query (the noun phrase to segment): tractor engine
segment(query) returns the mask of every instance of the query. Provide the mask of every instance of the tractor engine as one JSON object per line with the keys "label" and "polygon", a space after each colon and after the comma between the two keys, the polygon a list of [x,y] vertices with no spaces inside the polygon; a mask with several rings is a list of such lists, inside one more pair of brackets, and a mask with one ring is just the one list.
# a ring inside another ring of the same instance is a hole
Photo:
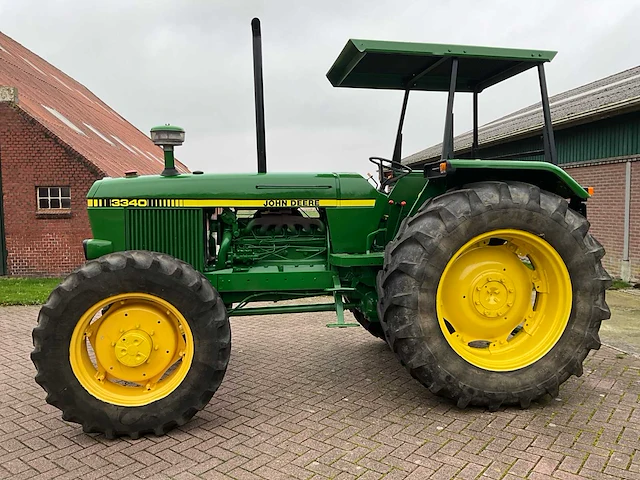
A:
{"label": "tractor engine", "polygon": [[276,208],[253,211],[225,209],[211,225],[215,228],[210,228],[210,255],[214,252],[215,241],[214,232],[220,244],[214,259],[217,267],[231,265],[235,267],[240,264],[247,266],[276,263],[282,265],[283,263],[296,264],[322,263],[327,251],[327,231],[325,222],[316,210],[309,211],[296,208]]}

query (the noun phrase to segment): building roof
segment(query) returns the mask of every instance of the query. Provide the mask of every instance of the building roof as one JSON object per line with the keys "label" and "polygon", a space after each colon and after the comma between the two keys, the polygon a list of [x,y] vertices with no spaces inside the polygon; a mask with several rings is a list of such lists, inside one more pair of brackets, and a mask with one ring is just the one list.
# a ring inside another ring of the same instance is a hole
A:
{"label": "building roof", "polygon": [[[640,66],[632,68],[550,97],[550,106],[552,121],[555,129],[565,128],[575,124],[584,123],[627,112],[640,110]],[[542,104],[539,102],[479,127],[479,145],[483,147],[540,134],[543,125]],[[402,162],[408,165],[417,165],[427,160],[438,158],[442,150],[441,143],[404,158]],[[472,143],[472,130],[454,138],[454,151],[458,154],[470,152]]]}
{"label": "building roof", "polygon": [[552,60],[557,53],[552,51],[518,49],[474,46],[350,39],[327,74],[327,77],[333,86],[340,87],[435,91],[448,91],[450,87],[451,60],[455,58],[459,60],[456,81],[456,92],[479,92],[488,87],[534,67],[538,64]]}
{"label": "building roof", "polygon": [[[115,177],[122,176],[126,170],[136,170],[140,174],[159,174],[164,166],[162,149],[154,144],[147,135],[139,130],[102,101],[87,88],[12,39],[0,32],[0,86],[13,87],[13,93],[0,100],[11,101],[57,137],[62,142],[83,157],[105,175]],[[184,165],[177,162],[178,171],[189,172]]]}

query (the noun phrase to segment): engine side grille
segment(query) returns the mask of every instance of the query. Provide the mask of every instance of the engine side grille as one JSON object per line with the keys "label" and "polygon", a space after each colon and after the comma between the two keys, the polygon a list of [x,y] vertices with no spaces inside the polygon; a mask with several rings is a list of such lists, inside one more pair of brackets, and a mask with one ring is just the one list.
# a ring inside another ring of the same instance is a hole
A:
{"label": "engine side grille", "polygon": [[176,257],[190,264],[198,271],[204,271],[204,235],[203,214],[201,209],[157,209],[153,208],[135,209],[126,209],[126,245],[129,250],[147,250],[165,253]]}

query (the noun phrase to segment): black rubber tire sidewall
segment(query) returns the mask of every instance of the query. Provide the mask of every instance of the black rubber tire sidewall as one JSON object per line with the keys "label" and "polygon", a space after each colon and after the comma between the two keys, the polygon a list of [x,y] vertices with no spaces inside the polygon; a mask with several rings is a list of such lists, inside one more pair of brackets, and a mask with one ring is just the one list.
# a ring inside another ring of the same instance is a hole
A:
{"label": "black rubber tire sidewall", "polygon": [[357,322],[368,332],[373,336],[380,339],[386,341],[382,327],[380,322],[372,322],[367,318],[363,312],[357,309],[353,309],[352,312]]}
{"label": "black rubber tire sidewall", "polygon": [[[176,426],[183,424],[207,403],[222,381],[230,355],[230,328],[226,310],[218,295],[206,278],[187,264],[167,255],[142,251],[133,251],[111,254],[86,264],[68,277],[53,292],[40,312],[39,325],[34,331],[34,343],[36,347],[32,355],[38,371],[37,380],[48,393],[47,400],[63,411],[63,418],[82,424],[85,430],[102,432],[111,437],[126,434],[135,437],[147,432],[163,433]],[[79,319],[87,310],[100,301],[111,296],[128,292],[140,292],[157,296],[172,304],[184,317],[191,331],[194,342],[194,355],[190,369],[181,384],[166,397],[143,406],[125,407],[106,403],[92,396],[79,382],[72,370],[69,358],[69,347],[72,333]]]}
{"label": "black rubber tire sidewall", "polygon": [[[518,402],[525,405],[547,392],[553,392],[571,373],[580,374],[582,362],[590,348],[598,348],[597,333],[601,319],[608,318],[603,292],[607,278],[599,262],[602,249],[587,233],[588,221],[568,209],[566,200],[527,184],[511,184],[493,182],[481,184],[447,194],[427,202],[414,218],[405,222],[396,242],[389,246],[385,261],[385,271],[379,276],[379,293],[383,299],[379,305],[379,311],[388,341],[397,355],[415,377],[437,394],[457,400],[462,405],[471,404],[491,406]],[[471,239],[485,232],[507,228],[520,230],[542,236],[560,254],[568,269],[572,284],[572,309],[567,325],[560,339],[546,355],[529,366],[511,372],[498,372],[481,369],[467,362],[454,351],[445,338],[437,319],[436,294],[440,277],[452,255]],[[603,303],[606,313],[598,308]]]}

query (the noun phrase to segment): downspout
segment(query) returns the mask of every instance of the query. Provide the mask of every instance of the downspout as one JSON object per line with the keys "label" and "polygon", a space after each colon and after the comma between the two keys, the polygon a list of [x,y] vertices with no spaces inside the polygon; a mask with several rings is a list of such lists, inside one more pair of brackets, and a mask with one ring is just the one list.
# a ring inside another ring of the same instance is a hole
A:
{"label": "downspout", "polygon": [[624,224],[623,247],[621,268],[620,271],[622,281],[629,282],[631,278],[631,269],[629,253],[630,251],[630,214],[631,192],[631,162],[627,161],[625,165],[625,189],[624,212]]}

